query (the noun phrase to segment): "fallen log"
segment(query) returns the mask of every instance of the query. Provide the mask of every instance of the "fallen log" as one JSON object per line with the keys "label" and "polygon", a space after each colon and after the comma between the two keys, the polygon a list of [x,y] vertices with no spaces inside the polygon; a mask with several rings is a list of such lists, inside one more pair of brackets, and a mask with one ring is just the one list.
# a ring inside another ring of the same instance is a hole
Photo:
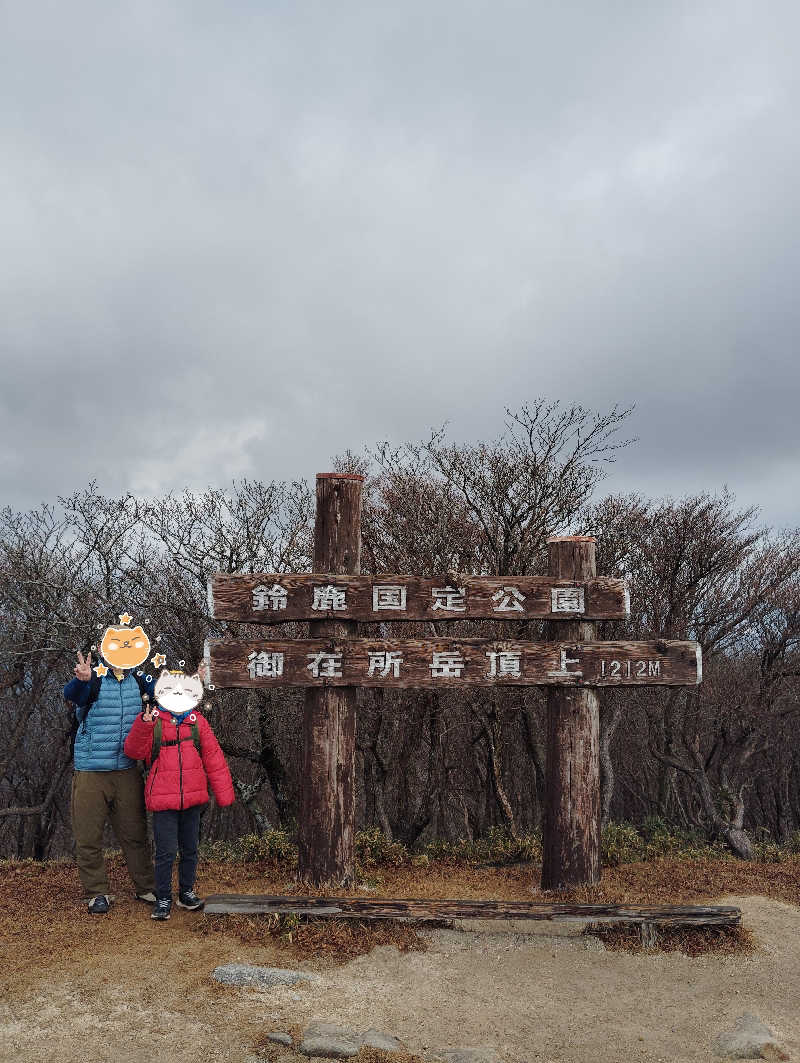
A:
{"label": "fallen log", "polygon": [[443,899],[368,899],[358,898],[220,894],[207,897],[204,910],[206,914],[236,914],[245,915],[296,914],[314,918],[330,918],[363,920],[390,919],[445,921],[456,919],[520,919],[587,922],[621,922],[657,925],[740,925],[741,909],[731,906],[694,906],[582,905],[519,901]]}

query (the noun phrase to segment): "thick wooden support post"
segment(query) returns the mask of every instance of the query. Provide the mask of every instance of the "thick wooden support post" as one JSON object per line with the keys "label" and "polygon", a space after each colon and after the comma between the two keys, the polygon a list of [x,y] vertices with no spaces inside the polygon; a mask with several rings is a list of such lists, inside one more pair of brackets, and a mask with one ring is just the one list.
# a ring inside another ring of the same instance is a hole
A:
{"label": "thick wooden support post", "polygon": [[[339,886],[352,883],[354,876],[356,688],[340,687],[308,688],[305,695],[299,825],[299,875],[301,880],[316,886],[327,884]],[[362,476],[343,474],[318,474],[316,486],[316,512],[313,569],[315,573],[354,574],[360,573]],[[357,632],[356,622],[325,619],[310,623],[310,637],[352,638]]]}
{"label": "thick wooden support post", "polygon": [[[600,880],[599,714],[598,692],[590,688],[550,687],[547,693],[547,754],[541,885],[543,889],[557,889],[593,883]],[[548,542],[550,576],[581,581],[596,575],[595,538],[580,536],[550,538]],[[567,641],[592,641],[596,635],[596,623],[579,620],[551,621],[551,638]],[[570,671],[573,666],[567,659],[565,669]]]}

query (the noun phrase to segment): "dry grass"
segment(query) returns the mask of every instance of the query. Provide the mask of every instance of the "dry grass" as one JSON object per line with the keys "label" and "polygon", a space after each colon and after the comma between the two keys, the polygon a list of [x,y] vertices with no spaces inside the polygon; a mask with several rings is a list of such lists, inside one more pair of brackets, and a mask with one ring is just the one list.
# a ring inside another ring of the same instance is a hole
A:
{"label": "dry grass", "polygon": [[[780,863],[748,863],[729,860],[668,858],[604,869],[601,883],[569,891],[540,891],[538,865],[493,868],[457,865],[432,861],[428,866],[381,869],[372,875],[369,896],[381,897],[535,899],[582,904],[707,904],[725,894],[760,895],[795,905],[800,904],[800,856]],[[74,865],[63,863],[5,862],[0,865],[0,940],[3,944],[0,966],[0,989],[49,966],[69,962],[71,958],[120,947],[121,922],[88,917],[81,907],[79,883]],[[263,942],[266,936],[298,961],[307,958],[338,964],[383,943],[410,950],[423,947],[413,926],[403,923],[355,923],[338,920],[272,924],[252,917],[199,917],[187,923],[193,933],[231,933],[249,942]],[[318,895],[324,892],[298,884],[289,866],[202,861],[199,886],[206,894],[217,892]],[[722,934],[720,928],[660,930],[658,951],[679,948],[687,953],[749,951],[752,946],[746,927]],[[640,948],[637,931],[614,926],[599,933],[610,947]],[[119,854],[109,859],[112,890],[122,899],[131,897],[131,887]],[[130,922],[123,932],[135,936],[152,929],[148,920],[144,926],[141,907],[128,905]],[[328,891],[330,895],[365,894],[363,889]]]}
{"label": "dry grass", "polygon": [[638,926],[622,924],[596,924],[586,928],[584,933],[600,939],[607,949],[614,951],[641,952],[680,952],[692,957],[713,953],[717,955],[752,954],[757,950],[757,944],[750,930],[743,926],[670,927],[656,927],[656,942],[653,947],[643,944]]}
{"label": "dry grass", "polygon": [[379,946],[392,945],[402,952],[427,950],[427,942],[418,935],[413,925],[407,922],[383,920],[374,922],[335,919],[309,920],[299,917],[227,915],[216,916],[197,925],[198,932],[204,935],[218,933],[231,934],[248,946],[263,944],[265,933],[269,934],[287,953],[300,960],[312,957],[326,966],[342,964]]}
{"label": "dry grass", "polygon": [[685,860],[670,858],[649,862],[634,863],[604,869],[601,883],[569,891],[534,891],[543,898],[573,903],[660,904],[703,904],[725,894],[760,895],[796,905],[800,904],[800,856],[781,863],[752,863],[731,860],[699,859]]}

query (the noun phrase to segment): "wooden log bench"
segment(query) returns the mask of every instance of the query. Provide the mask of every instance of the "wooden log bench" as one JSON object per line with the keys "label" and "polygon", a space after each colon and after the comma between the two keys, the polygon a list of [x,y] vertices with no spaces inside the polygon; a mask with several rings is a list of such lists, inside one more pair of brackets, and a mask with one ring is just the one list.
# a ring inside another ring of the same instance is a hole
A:
{"label": "wooden log bench", "polygon": [[456,919],[520,919],[598,923],[622,923],[639,924],[644,944],[655,943],[657,926],[738,926],[741,921],[741,909],[731,906],[699,906],[577,905],[540,902],[456,899],[397,899],[220,894],[207,897],[204,910],[207,915],[226,914],[252,915],[295,914],[315,918],[329,918],[363,920],[381,920],[450,921]]}

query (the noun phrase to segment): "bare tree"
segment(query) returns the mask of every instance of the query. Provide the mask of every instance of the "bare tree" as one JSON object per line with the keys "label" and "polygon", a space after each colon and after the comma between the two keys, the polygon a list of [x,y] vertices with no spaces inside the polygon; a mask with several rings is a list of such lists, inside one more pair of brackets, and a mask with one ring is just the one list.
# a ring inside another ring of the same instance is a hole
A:
{"label": "bare tree", "polygon": [[[631,619],[623,626],[626,638],[696,639],[702,647],[707,679],[697,690],[675,689],[666,694],[616,692],[605,696],[605,736],[601,735],[601,759],[605,776],[603,810],[607,816],[613,791],[613,769],[608,748],[624,704],[637,700],[646,713],[649,752],[660,764],[656,808],[666,818],[678,811],[674,772],[680,772],[691,782],[696,803],[681,807],[682,814],[724,839],[738,855],[752,856],[752,847],[743,826],[746,765],[764,734],[758,726],[731,745],[730,731],[714,734],[708,723],[722,727],[721,719],[730,709],[714,703],[714,684],[708,677],[719,659],[725,673],[754,645],[764,648],[764,626],[781,618],[776,645],[780,659],[796,644],[796,617],[792,610],[775,608],[794,594],[800,556],[800,542],[795,535],[771,540],[766,529],[753,528],[755,509],[737,510],[733,496],[725,490],[719,496],[702,495],[677,502],[645,503],[638,497],[607,499],[588,513],[584,527],[598,536],[608,569],[627,568],[631,578]],[[776,692],[773,661],[760,684],[765,691]],[[763,708],[750,704],[747,714],[751,721],[764,717]],[[724,763],[714,759],[721,742],[730,746]]]}

